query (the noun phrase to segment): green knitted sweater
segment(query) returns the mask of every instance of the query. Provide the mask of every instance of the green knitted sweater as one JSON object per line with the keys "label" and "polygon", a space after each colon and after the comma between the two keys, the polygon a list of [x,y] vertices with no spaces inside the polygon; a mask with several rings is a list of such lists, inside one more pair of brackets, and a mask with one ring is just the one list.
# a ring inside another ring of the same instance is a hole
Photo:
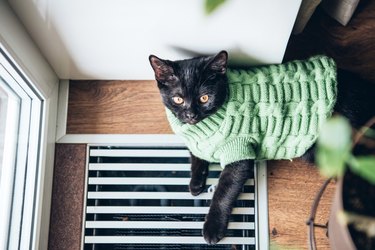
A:
{"label": "green knitted sweater", "polygon": [[214,114],[193,125],[183,124],[167,109],[167,116],[173,131],[182,137],[190,151],[196,156],[207,161],[220,163],[222,167],[230,163],[247,159],[289,159],[301,156],[316,141],[320,125],[332,114],[337,92],[336,66],[333,59],[323,56],[316,56],[303,61],[294,61],[278,65],[255,67],[249,70],[228,70],[227,74],[229,85],[229,95],[225,104]]}

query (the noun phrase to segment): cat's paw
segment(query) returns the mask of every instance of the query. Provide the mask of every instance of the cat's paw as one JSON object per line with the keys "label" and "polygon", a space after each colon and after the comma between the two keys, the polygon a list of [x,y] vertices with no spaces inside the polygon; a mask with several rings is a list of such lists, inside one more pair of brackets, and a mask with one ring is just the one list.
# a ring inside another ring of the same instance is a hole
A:
{"label": "cat's paw", "polygon": [[192,178],[190,182],[189,187],[190,193],[194,196],[196,196],[203,192],[203,191],[205,188],[206,183],[206,179],[205,178],[203,179]]}
{"label": "cat's paw", "polygon": [[227,226],[227,224],[215,219],[207,219],[203,227],[203,236],[206,242],[210,245],[216,244],[218,242],[223,238],[224,238]]}

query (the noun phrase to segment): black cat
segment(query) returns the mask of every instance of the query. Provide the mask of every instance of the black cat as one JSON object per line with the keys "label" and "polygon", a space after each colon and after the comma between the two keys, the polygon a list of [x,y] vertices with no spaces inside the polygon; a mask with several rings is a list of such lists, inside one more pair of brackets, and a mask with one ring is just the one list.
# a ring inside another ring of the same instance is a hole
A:
{"label": "black cat", "polygon": [[[165,106],[183,123],[194,124],[213,114],[225,103],[229,92],[226,72],[228,55],[224,50],[216,55],[201,57],[178,61],[164,60],[152,55],[149,58]],[[204,223],[203,236],[208,244],[215,244],[224,237],[232,208],[246,181],[253,171],[253,160],[243,160],[226,165],[221,175],[213,197],[209,212]],[[343,72],[338,74],[339,88],[335,111],[342,113],[348,117],[353,125],[360,126],[375,114],[375,86],[369,86],[363,88],[364,84],[351,74]],[[208,162],[191,154],[191,179],[189,187],[192,194],[197,196],[204,190],[208,173]],[[314,146],[307,153],[305,158],[310,160],[314,159]]]}

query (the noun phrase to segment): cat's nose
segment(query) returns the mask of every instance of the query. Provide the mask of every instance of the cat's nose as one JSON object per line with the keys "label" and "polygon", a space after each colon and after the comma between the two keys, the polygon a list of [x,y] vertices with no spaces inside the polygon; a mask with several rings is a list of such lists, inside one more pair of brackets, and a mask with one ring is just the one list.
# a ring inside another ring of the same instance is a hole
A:
{"label": "cat's nose", "polygon": [[189,119],[194,119],[198,116],[192,112],[186,112],[186,117]]}

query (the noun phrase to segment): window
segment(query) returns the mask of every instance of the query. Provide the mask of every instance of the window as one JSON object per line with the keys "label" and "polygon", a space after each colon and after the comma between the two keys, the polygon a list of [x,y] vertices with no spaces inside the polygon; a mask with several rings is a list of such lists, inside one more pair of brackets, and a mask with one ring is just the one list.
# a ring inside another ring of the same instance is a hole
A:
{"label": "window", "polygon": [[41,165],[40,155],[41,151],[41,138],[43,111],[43,100],[27,79],[12,62],[4,50],[0,50],[0,145],[0,198],[1,202],[0,211],[0,249],[29,249],[35,235],[35,224],[34,222],[37,211],[36,207],[37,191],[39,183],[38,172]]}

